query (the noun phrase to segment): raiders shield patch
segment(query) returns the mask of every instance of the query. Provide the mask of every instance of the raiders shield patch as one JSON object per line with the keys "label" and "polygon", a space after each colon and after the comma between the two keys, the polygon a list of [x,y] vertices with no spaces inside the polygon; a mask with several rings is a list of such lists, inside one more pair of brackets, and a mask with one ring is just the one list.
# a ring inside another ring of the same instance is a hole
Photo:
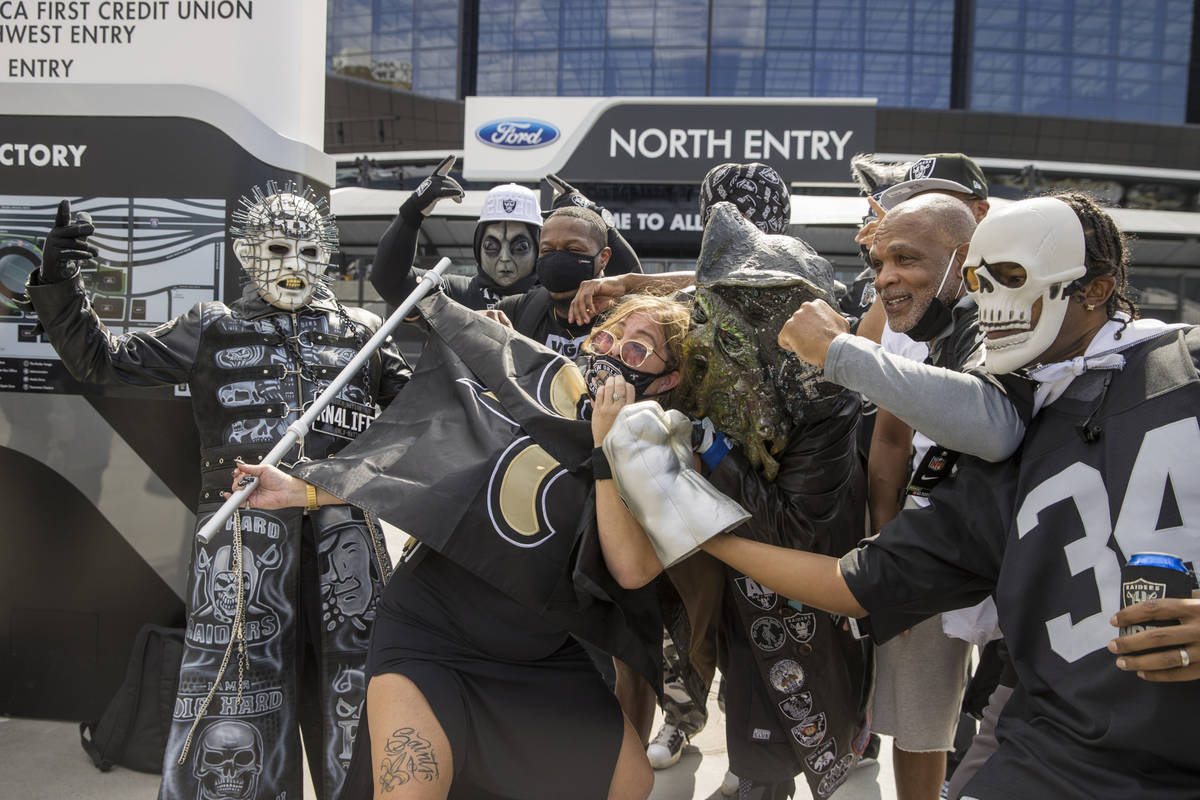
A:
{"label": "raiders shield patch", "polygon": [[936,163],[936,158],[921,159],[914,163],[909,172],[909,180],[916,180],[928,177],[932,172]]}
{"label": "raiders shield patch", "polygon": [[815,633],[816,614],[812,612],[794,614],[783,619],[783,623],[786,627],[788,635],[797,642],[806,643],[812,639]]}
{"label": "raiders shield patch", "polygon": [[823,773],[836,763],[837,757],[836,753],[837,747],[836,739],[832,737],[818,747],[815,751],[805,758],[805,762],[809,770],[818,774]]}
{"label": "raiders shield patch", "polygon": [[824,798],[829,796],[839,786],[845,781],[854,762],[854,755],[847,754],[840,759],[822,778],[818,786],[817,793],[819,797]]}
{"label": "raiders shield patch", "polygon": [[1167,590],[1167,583],[1151,581],[1141,578],[1133,579],[1122,583],[1124,606],[1128,606],[1149,600],[1165,598]]}
{"label": "raiders shield patch", "polygon": [[790,659],[782,659],[771,666],[769,672],[769,678],[772,685],[777,691],[787,694],[795,694],[803,688],[806,678],[803,668],[796,662]]}
{"label": "raiders shield patch", "polygon": [[797,722],[804,720],[810,715],[813,704],[812,692],[804,691],[784,699],[779,704],[779,708],[786,717]]}
{"label": "raiders shield patch", "polygon": [[822,712],[806,718],[791,729],[791,733],[798,743],[805,747],[815,747],[821,743],[824,738],[827,729],[826,714]]}
{"label": "raiders shield patch", "polygon": [[754,644],[760,649],[768,652],[772,652],[779,649],[786,641],[783,624],[777,619],[773,617],[762,617],[753,622],[750,632],[750,637]]}
{"label": "raiders shield patch", "polygon": [[511,199],[506,199],[502,201],[502,206],[505,213],[512,214],[516,207],[516,201]]}
{"label": "raiders shield patch", "polygon": [[733,580],[746,600],[765,611],[773,610],[778,602],[778,594],[762,586],[751,578],[744,576],[739,576]]}

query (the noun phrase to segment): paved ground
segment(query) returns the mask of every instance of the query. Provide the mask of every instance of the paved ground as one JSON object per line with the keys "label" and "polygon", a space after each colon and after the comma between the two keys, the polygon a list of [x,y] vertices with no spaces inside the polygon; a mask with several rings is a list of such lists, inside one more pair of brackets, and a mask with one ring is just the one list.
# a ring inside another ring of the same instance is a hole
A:
{"label": "paved ground", "polygon": [[[98,771],[81,748],[77,723],[0,717],[0,797],[27,800],[156,800],[160,776],[116,767],[106,774]],[[719,790],[728,767],[724,735],[724,716],[717,707],[715,687],[709,699],[709,724],[685,750],[682,759],[671,768],[656,772],[656,782],[650,800],[724,800]],[[895,800],[889,740],[885,738],[879,763],[858,768],[834,795],[837,800]],[[385,534],[393,556],[400,551],[405,534],[385,524]],[[803,779],[797,786],[796,800],[805,800],[811,796]],[[304,800],[316,800],[311,784],[306,781]],[[661,721],[661,716],[655,720],[655,731]]]}
{"label": "paved ground", "polygon": [[[116,767],[106,774],[96,770],[79,744],[78,725],[74,723],[0,717],[0,797],[27,800],[63,800],[77,798],[93,800],[156,800],[159,776]],[[727,768],[722,716],[714,701],[710,703],[710,724],[685,751],[679,763],[668,769],[657,772],[652,800],[724,800],[719,790]],[[858,768],[834,796],[838,800],[895,800],[889,744],[887,739],[878,764]],[[801,781],[796,796],[800,800],[811,797]],[[306,786],[303,800],[316,800],[311,786]]]}

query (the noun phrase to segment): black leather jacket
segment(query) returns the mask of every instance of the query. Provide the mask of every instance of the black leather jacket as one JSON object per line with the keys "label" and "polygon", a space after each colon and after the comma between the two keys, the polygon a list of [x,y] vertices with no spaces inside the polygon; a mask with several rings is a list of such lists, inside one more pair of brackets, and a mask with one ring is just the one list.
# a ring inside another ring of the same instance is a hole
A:
{"label": "black leather jacket", "polygon": [[[326,385],[331,382],[381,323],[377,316],[359,308],[342,308],[328,292],[292,313],[267,304],[250,288],[230,306],[215,301],[198,303],[184,314],[156,328],[114,336],[94,313],[78,278],[39,286],[32,277],[27,291],[50,340],[71,375],[83,382],[140,386],[189,384],[201,443],[202,505],[221,501],[220,492],[229,488],[229,472],[236,457],[252,462],[261,460]],[[287,462],[299,457],[320,458],[336,451],[370,424],[376,403],[385,407],[409,379],[411,370],[390,340],[340,394],[329,411],[322,415]]]}

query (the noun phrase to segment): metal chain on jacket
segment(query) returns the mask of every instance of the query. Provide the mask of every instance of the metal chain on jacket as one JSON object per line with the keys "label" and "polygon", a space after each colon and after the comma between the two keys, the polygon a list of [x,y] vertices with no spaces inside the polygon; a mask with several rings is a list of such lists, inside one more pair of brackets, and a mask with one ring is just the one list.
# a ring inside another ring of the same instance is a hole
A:
{"label": "metal chain on jacket", "polygon": [[281,338],[286,352],[291,360],[295,362],[301,378],[315,384],[317,379],[312,366],[306,362],[303,358],[296,340],[299,336],[298,325],[293,335],[288,335],[279,322],[277,315],[273,315],[268,318],[276,332]]}
{"label": "metal chain on jacket", "polygon": [[244,583],[242,530],[239,510],[235,508],[233,517],[234,525],[233,559],[232,568],[236,575],[236,588],[237,602],[231,635],[216,676],[208,693],[199,706],[183,746],[177,763],[181,766],[185,763],[196,731],[218,689],[226,671],[235,643],[238,648],[237,658],[238,672],[237,692],[235,704],[240,706],[244,683],[244,673],[247,661],[245,638],[245,588]]}
{"label": "metal chain on jacket", "polygon": [[[366,343],[367,339],[360,330],[360,325],[354,322],[336,296],[332,296],[333,301],[337,312],[344,325],[351,331],[356,343],[356,352],[361,351]],[[370,368],[370,359],[363,362],[362,371],[363,387],[366,393],[366,406],[374,408],[375,402],[371,383]]]}

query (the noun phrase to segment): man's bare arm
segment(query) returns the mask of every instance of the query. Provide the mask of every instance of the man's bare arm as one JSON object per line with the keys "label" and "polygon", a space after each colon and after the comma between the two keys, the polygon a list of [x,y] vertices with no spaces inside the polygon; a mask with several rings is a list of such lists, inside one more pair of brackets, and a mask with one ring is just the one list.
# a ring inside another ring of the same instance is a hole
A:
{"label": "man's bare arm", "polygon": [[867,612],[850,591],[842,575],[838,559],[820,554],[780,547],[742,538],[732,534],[724,534],[713,538],[702,545],[702,549],[755,581],[792,600],[816,607],[833,613],[856,618],[866,616]]}

